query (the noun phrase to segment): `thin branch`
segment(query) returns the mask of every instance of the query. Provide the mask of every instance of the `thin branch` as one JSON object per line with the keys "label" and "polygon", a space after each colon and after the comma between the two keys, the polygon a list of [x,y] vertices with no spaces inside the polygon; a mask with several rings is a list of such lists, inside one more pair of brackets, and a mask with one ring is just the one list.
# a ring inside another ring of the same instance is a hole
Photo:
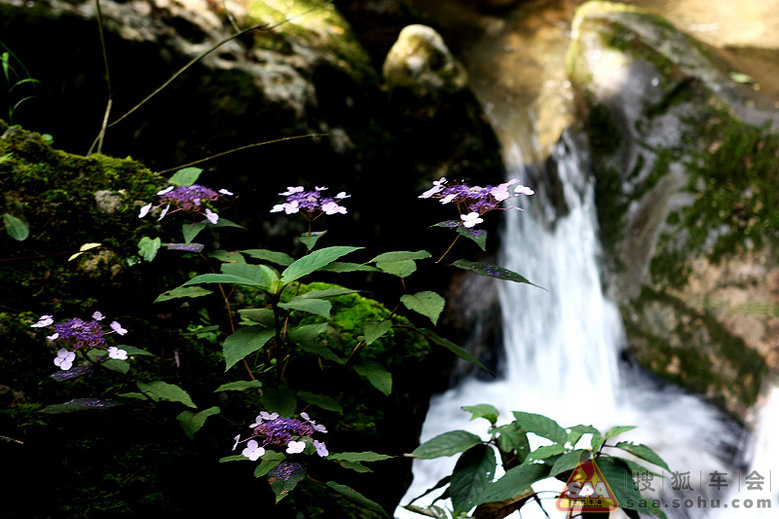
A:
{"label": "thin branch", "polygon": [[105,41],[103,20],[102,11],[100,5],[100,0],[95,0],[99,33],[100,40],[105,70],[108,93],[108,100],[100,131],[97,138],[90,148],[87,155],[91,155],[96,145],[97,147],[97,153],[101,153],[105,135],[112,106],[113,100],[108,58],[107,53],[107,47]]}

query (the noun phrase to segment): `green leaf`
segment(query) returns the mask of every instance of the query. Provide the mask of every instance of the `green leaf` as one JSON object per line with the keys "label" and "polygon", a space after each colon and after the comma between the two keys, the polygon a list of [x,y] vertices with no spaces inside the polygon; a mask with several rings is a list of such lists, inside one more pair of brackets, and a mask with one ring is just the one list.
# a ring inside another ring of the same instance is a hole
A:
{"label": "green leaf", "polygon": [[134,346],[126,345],[118,345],[117,347],[121,349],[125,350],[130,357],[138,355],[157,356],[154,354],[141,349]]}
{"label": "green leaf", "polygon": [[247,389],[258,388],[262,388],[262,383],[257,380],[252,380],[248,381],[237,381],[223,384],[218,387],[214,392],[231,391],[243,391]]}
{"label": "green leaf", "polygon": [[305,233],[299,237],[299,240],[305,245],[307,250],[310,251],[314,248],[318,240],[326,234],[326,231],[319,232]]}
{"label": "green leaf", "polygon": [[636,444],[629,442],[623,442],[625,441],[616,443],[615,447],[625,451],[641,459],[663,468],[670,472],[671,471],[665,461],[650,448],[642,444]]}
{"label": "green leaf", "polygon": [[376,267],[385,273],[404,278],[414,272],[417,268],[415,260],[430,258],[430,253],[423,250],[414,252],[410,251],[394,251],[381,254],[372,259],[369,263],[376,263]]}
{"label": "green leaf", "polygon": [[549,467],[543,464],[525,464],[509,469],[501,478],[487,486],[477,500],[478,504],[508,500],[524,492],[532,483],[548,477]]}
{"label": "green leaf", "polygon": [[293,298],[287,302],[278,304],[279,307],[290,310],[296,310],[314,314],[329,319],[332,306],[329,300],[305,298],[299,296]]}
{"label": "green leaf", "polygon": [[330,289],[316,290],[312,290],[303,294],[297,297],[304,298],[317,299],[321,299],[356,293],[359,291],[351,289],[345,288],[328,288]]}
{"label": "green leaf", "polygon": [[613,493],[619,507],[624,509],[633,510],[637,510],[643,513],[650,513],[658,516],[662,518],[666,517],[664,513],[654,505],[653,501],[647,499],[642,496],[634,486],[631,473],[620,460],[613,458],[601,456],[595,459],[596,464],[603,476],[609,488]]}
{"label": "green leaf", "polygon": [[472,262],[464,260],[456,260],[452,265],[462,269],[472,271],[482,276],[511,281],[519,283],[524,283],[544,289],[536,285],[517,273],[499,266],[484,263]]}
{"label": "green leaf", "polygon": [[514,411],[513,413],[515,420],[521,427],[527,431],[551,440],[556,443],[562,444],[566,443],[568,434],[557,422],[543,415],[538,414]]}
{"label": "green leaf", "polygon": [[140,391],[151,398],[156,401],[162,400],[178,402],[192,408],[197,408],[188,393],[177,385],[171,384],[161,381],[155,381],[150,383],[146,383],[138,381],[136,383]]}
{"label": "green leaf", "polygon": [[169,182],[172,184],[180,186],[191,186],[195,184],[203,170],[195,167],[187,167],[179,170],[170,177]]}
{"label": "green leaf", "polygon": [[202,427],[209,416],[219,414],[221,410],[215,406],[200,412],[196,413],[189,411],[184,411],[176,417],[185,433],[191,440],[194,434]]}
{"label": "green leaf", "polygon": [[637,426],[614,426],[607,431],[604,438],[608,439],[637,428]]}
{"label": "green leaf", "polygon": [[377,453],[370,451],[363,452],[350,452],[332,453],[327,456],[326,459],[336,461],[370,462],[381,461],[394,458],[395,456]]}
{"label": "green leaf", "polygon": [[598,452],[599,452],[604,443],[606,442],[606,438],[601,437],[599,432],[598,434],[593,434],[593,435],[591,439],[591,446],[593,451]]}
{"label": "green leaf", "polygon": [[357,373],[366,378],[373,386],[387,396],[391,393],[392,385],[392,376],[381,364],[371,361],[367,361],[362,364],[356,365],[355,364],[354,369]]}
{"label": "green leaf", "polygon": [[391,329],[393,325],[392,321],[388,319],[384,321],[366,321],[364,325],[364,336],[366,345],[369,345],[387,333]]}
{"label": "green leaf", "polygon": [[202,230],[207,227],[203,224],[182,224],[182,234],[184,239],[184,243],[187,244],[191,243],[194,239]]}
{"label": "green leaf", "polygon": [[245,254],[256,259],[276,264],[285,267],[290,265],[294,262],[294,258],[285,253],[263,249],[250,249],[241,251]]}
{"label": "green leaf", "polygon": [[270,308],[253,308],[251,309],[239,309],[238,312],[242,319],[255,322],[265,327],[275,327],[275,319],[273,310]]}
{"label": "green leaf", "polygon": [[377,503],[363,496],[363,495],[351,488],[333,481],[326,482],[326,485],[348,499],[365,508],[381,514],[388,517],[388,515],[385,510]]}
{"label": "green leaf", "polygon": [[340,273],[344,273],[361,271],[366,272],[380,272],[380,270],[374,267],[362,264],[347,262],[341,262],[335,261],[319,269],[321,271]]}
{"label": "green leaf", "polygon": [[208,254],[208,257],[214,258],[222,262],[227,263],[247,263],[241,252],[220,250],[216,250]]}
{"label": "green leaf", "polygon": [[466,513],[476,505],[480,496],[495,475],[496,463],[495,453],[492,447],[484,444],[480,444],[471,448],[460,456],[452,473],[449,493],[455,510],[461,510]]}
{"label": "green leaf", "polygon": [[264,407],[270,412],[275,412],[284,417],[291,417],[295,412],[297,405],[295,394],[288,386],[283,385],[273,388],[267,388],[262,396],[261,401]]}
{"label": "green leaf", "polygon": [[109,358],[102,363],[104,367],[110,370],[124,374],[128,372],[130,368],[130,364],[126,361],[121,359],[113,359]]}
{"label": "green leaf", "polygon": [[568,436],[568,442],[570,442],[572,446],[575,446],[584,434],[591,434],[595,435],[600,436],[600,431],[591,425],[576,425],[578,426],[571,427]]}
{"label": "green leaf", "polygon": [[297,342],[298,346],[304,351],[318,356],[324,359],[333,361],[339,364],[343,365],[346,361],[334,352],[326,345],[314,342]]}
{"label": "green leaf", "polygon": [[143,236],[138,243],[138,247],[139,253],[144,260],[151,262],[155,257],[162,243],[159,237],[152,239],[147,236]]}
{"label": "green leaf", "polygon": [[310,253],[297,260],[287,267],[282,273],[282,281],[285,285],[291,282],[306,276],[331,263],[341,257],[362,248],[363,247],[335,246],[318,250]]}
{"label": "green leaf", "polygon": [[[283,453],[269,450],[260,458],[260,463],[256,468],[254,472],[254,477],[264,477],[269,471],[282,462],[285,461],[286,457]],[[246,460],[248,458],[241,456]]]}
{"label": "green leaf", "polygon": [[479,367],[490,374],[496,375],[491,371],[475,357],[466,350],[458,345],[436,334],[430,330],[425,328],[414,329],[420,333],[429,341],[435,344],[442,346],[461,358]]}
{"label": "green leaf", "polygon": [[82,398],[80,399],[75,399],[65,403],[50,405],[40,411],[41,413],[54,414],[68,413],[89,410],[100,409],[114,407],[122,404],[116,400],[108,399]]}
{"label": "green leaf", "polygon": [[488,404],[480,404],[472,406],[462,406],[462,410],[472,413],[471,421],[477,418],[486,418],[492,425],[496,424],[499,415],[499,411],[495,406]]}
{"label": "green leaf", "polygon": [[501,451],[507,453],[513,453],[516,457],[518,463],[523,463],[530,452],[530,444],[526,433],[517,423],[513,422],[496,428],[494,433],[498,433],[498,444]]}
{"label": "green leaf", "polygon": [[413,294],[405,294],[399,300],[409,309],[419,313],[429,318],[435,326],[445,304],[445,299],[437,293],[430,291],[426,291]]}
{"label": "green leaf", "polygon": [[241,328],[227,338],[223,345],[223,352],[225,359],[226,366],[225,371],[229,370],[232,366],[250,354],[260,350],[275,334],[275,329],[258,326],[251,326]]}
{"label": "green leaf", "polygon": [[244,285],[267,290],[271,287],[271,283],[276,276],[274,272],[269,267],[262,265],[256,265],[232,263],[227,263],[222,265],[222,274],[205,274],[194,277],[181,286],[209,283],[215,283]]}
{"label": "green leaf", "polygon": [[315,405],[325,410],[343,413],[343,410],[341,406],[336,400],[329,396],[316,394],[311,392],[300,391],[297,396],[302,400],[310,404]]}
{"label": "green leaf", "polygon": [[553,477],[573,469],[580,463],[589,459],[591,451],[589,450],[578,449],[564,454],[557,459],[552,467],[549,475]]}
{"label": "green leaf", "polygon": [[482,251],[486,251],[487,232],[481,229],[469,228],[462,226],[456,227],[456,232],[460,235],[470,239],[476,243],[480,247]]}
{"label": "green leaf", "polygon": [[342,467],[342,468],[360,473],[372,473],[373,471],[372,469],[359,462],[351,461],[341,461],[337,463]]}
{"label": "green leaf", "polygon": [[527,456],[526,460],[541,460],[549,458],[553,456],[561,454],[565,451],[565,447],[560,444],[552,444],[554,445],[549,445],[538,447]]}
{"label": "green leaf", "polygon": [[294,462],[282,462],[275,468],[279,473],[285,475],[276,477],[269,470],[268,481],[276,497],[275,503],[278,503],[292,491],[300,481],[306,478],[306,472],[304,467],[298,463]]}
{"label": "green leaf", "polygon": [[461,430],[454,430],[439,435],[425,442],[416,448],[410,455],[414,457],[424,459],[430,459],[449,456],[463,452],[483,442],[480,437],[467,431]]}
{"label": "green leaf", "polygon": [[288,335],[288,339],[297,344],[307,344],[316,341],[318,336],[326,332],[328,327],[327,323],[317,323],[313,324],[301,325],[289,331]]}
{"label": "green leaf", "polygon": [[9,213],[5,213],[3,216],[4,223],[9,236],[15,240],[19,241],[23,241],[29,237],[29,226],[19,219]]}
{"label": "green leaf", "polygon": [[249,459],[243,455],[239,454],[240,455],[236,455],[226,456],[219,459],[219,463],[223,463],[241,461],[249,461]]}
{"label": "green leaf", "polygon": [[179,298],[196,298],[212,294],[212,291],[198,287],[180,287],[166,291],[155,299],[154,303],[157,303]]}

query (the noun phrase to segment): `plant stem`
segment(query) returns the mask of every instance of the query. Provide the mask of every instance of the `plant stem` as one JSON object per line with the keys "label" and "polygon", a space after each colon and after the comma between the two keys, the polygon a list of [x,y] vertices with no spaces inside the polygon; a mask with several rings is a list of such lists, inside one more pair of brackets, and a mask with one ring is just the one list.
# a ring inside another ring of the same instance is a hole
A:
{"label": "plant stem", "polygon": [[461,235],[457,234],[447,250],[444,253],[436,262],[436,263],[440,263],[443,259],[450,251]]}

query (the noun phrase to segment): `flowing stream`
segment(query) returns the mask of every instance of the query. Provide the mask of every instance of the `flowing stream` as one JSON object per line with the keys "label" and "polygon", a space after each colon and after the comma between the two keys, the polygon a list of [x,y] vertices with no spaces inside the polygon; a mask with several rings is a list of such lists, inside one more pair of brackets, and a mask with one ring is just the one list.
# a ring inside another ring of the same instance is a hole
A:
{"label": "flowing stream", "polygon": [[[661,501],[669,517],[716,517],[710,501],[704,506],[697,500],[726,496],[711,489],[711,472],[726,473],[732,482],[748,468],[739,465],[744,433],[701,399],[656,380],[620,357],[624,341],[623,323],[615,304],[604,296],[599,261],[600,253],[592,183],[586,172],[586,157],[565,133],[552,154],[568,210],[559,216],[540,190],[539,196],[529,197],[525,211],[506,211],[506,224],[502,239],[501,265],[518,272],[547,290],[509,282],[499,282],[505,353],[500,379],[491,382],[468,377],[446,392],[433,398],[422,433],[422,442],[449,430],[464,429],[486,437],[486,420],[469,421],[470,414],[461,410],[461,406],[489,403],[501,410],[501,424],[511,421],[513,410],[546,414],[565,427],[581,424],[591,424],[603,431],[614,425],[633,425],[639,427],[617,438],[648,445],[666,460],[672,471],[689,472],[691,491],[673,495],[670,478],[650,480],[644,496]],[[414,460],[414,481],[402,504],[424,492],[452,470],[457,456],[436,460]],[[532,185],[535,174],[527,168],[522,143],[533,140],[523,136],[504,145],[508,177]],[[550,517],[562,517],[554,508],[554,498],[563,485],[553,479],[551,486],[535,488],[550,491],[543,495]],[[529,505],[522,509],[522,517],[546,517],[536,505]],[[421,517],[398,508],[397,517]],[[673,498],[681,499],[679,508],[673,508]]]}

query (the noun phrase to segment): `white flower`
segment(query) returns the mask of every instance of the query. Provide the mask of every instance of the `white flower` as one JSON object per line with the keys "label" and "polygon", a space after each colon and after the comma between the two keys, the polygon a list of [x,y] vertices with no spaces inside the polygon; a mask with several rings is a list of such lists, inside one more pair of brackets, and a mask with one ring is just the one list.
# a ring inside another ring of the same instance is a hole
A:
{"label": "white flower", "polygon": [[229,196],[232,196],[233,194],[233,193],[226,189],[220,189],[218,192],[221,194]]}
{"label": "white flower", "polygon": [[53,335],[45,337],[48,339],[46,340],[52,341],[57,340],[55,339],[59,338],[59,333],[54,333]]}
{"label": "white flower", "polygon": [[126,360],[128,357],[127,351],[116,347],[112,346],[107,349],[109,358],[115,359]]}
{"label": "white flower", "polygon": [[484,222],[479,216],[478,212],[471,212],[466,215],[461,215],[461,217],[463,224],[466,228],[473,228],[476,224]]}
{"label": "white flower", "polygon": [[340,192],[334,197],[337,199],[343,199],[351,197],[351,195],[347,194],[343,191],[341,192]]}
{"label": "white flower", "polygon": [[163,210],[160,215],[158,219],[158,221],[159,221],[164,218],[165,214],[166,215],[170,208],[170,207],[169,203]]}
{"label": "white flower", "polygon": [[306,445],[304,441],[290,441],[287,445],[286,453],[293,454],[300,453],[304,450]]}
{"label": "white flower", "polygon": [[516,179],[512,179],[507,182],[494,187],[490,190],[490,194],[499,202],[508,199],[511,195],[509,194],[508,187],[519,181]]}
{"label": "white flower", "polygon": [[242,455],[250,459],[250,460],[255,461],[265,454],[265,448],[260,446],[256,440],[249,440],[246,447],[242,452]]}
{"label": "white flower", "polygon": [[448,204],[458,196],[457,194],[450,194],[441,199],[441,203],[444,204]]}
{"label": "white flower", "polygon": [[240,434],[234,437],[235,443],[232,449],[233,451],[236,449],[240,442]]}
{"label": "white flower", "polygon": [[518,185],[515,189],[514,187],[514,192],[521,195],[527,195],[529,196],[534,194],[536,192],[530,188],[523,185]]}
{"label": "white flower", "polygon": [[321,457],[325,457],[329,455],[329,452],[324,442],[320,442],[317,440],[313,440],[313,444],[316,449],[317,454]]}
{"label": "white flower", "polygon": [[166,188],[158,192],[157,191],[157,195],[161,196],[166,194],[174,190],[175,188],[174,186],[170,186]]}
{"label": "white flower", "polygon": [[92,318],[97,321],[100,321],[104,319],[104,315],[101,312],[97,311],[93,313]]}
{"label": "white flower", "polygon": [[317,191],[323,191],[329,189],[326,187],[322,187],[316,186],[315,189]]}
{"label": "white flower", "polygon": [[50,325],[54,323],[52,315],[44,315],[39,318],[38,322],[30,326],[33,327],[45,327]]}
{"label": "white flower", "polygon": [[321,209],[326,213],[324,214],[330,215],[338,213],[345,214],[347,213],[347,208],[340,206],[335,202],[328,202],[321,205]]}
{"label": "white flower", "polygon": [[290,196],[296,193],[298,193],[304,191],[304,187],[302,186],[298,186],[296,187],[287,187],[288,191],[286,192],[280,193],[280,195],[285,196]]}
{"label": "white flower", "polygon": [[438,181],[433,182],[434,186],[418,197],[420,198],[428,198],[442,190],[446,181],[445,177],[441,177]]}
{"label": "white flower", "polygon": [[148,214],[152,207],[152,202],[148,204],[143,206],[140,210],[138,217],[141,218],[145,217]]}
{"label": "white flower", "polygon": [[71,352],[63,348],[58,351],[57,356],[54,360],[54,364],[58,366],[63,370],[67,371],[71,368],[76,356],[74,352]]}
{"label": "white flower", "polygon": [[265,411],[262,411],[259,416],[264,420],[269,421],[275,420],[279,418],[279,414],[274,412],[275,413],[269,413]]}
{"label": "white flower", "polygon": [[113,321],[110,325],[111,329],[113,330],[120,335],[124,336],[127,332],[127,330],[123,328],[122,327],[117,321]]}
{"label": "white flower", "polygon": [[205,215],[208,221],[212,224],[217,224],[219,218],[218,214],[212,211],[208,208],[206,208]]}

